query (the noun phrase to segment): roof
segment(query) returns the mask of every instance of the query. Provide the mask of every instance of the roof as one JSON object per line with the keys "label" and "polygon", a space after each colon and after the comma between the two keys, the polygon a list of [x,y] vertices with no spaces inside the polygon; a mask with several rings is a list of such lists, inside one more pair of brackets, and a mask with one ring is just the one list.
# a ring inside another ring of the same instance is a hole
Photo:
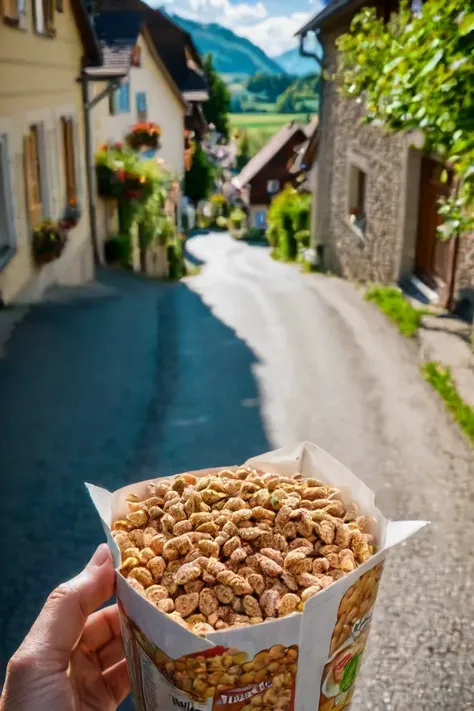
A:
{"label": "roof", "polygon": [[319,137],[318,126],[319,124],[317,116],[305,127],[305,135],[307,136],[307,140],[295,148],[295,156],[291,165],[290,170],[291,174],[307,173],[311,168],[317,155],[317,150]]}
{"label": "roof", "polygon": [[185,112],[187,108],[187,104],[184,98],[158,53],[157,51],[146,24],[142,28],[142,34],[150,52],[161,73],[179,104],[180,104]]}
{"label": "roof", "polygon": [[249,162],[243,169],[240,174],[235,177],[233,181],[234,185],[240,189],[249,183],[287,143],[290,139],[292,139],[299,131],[304,139],[304,132],[302,126],[295,122],[290,122],[281,128],[253,158]]}
{"label": "roof", "polygon": [[[157,51],[179,89],[184,95],[187,100],[199,101],[208,100],[208,89],[202,66],[202,62],[190,35],[170,19],[164,12],[145,6],[147,10],[146,15],[146,24]],[[201,93],[192,96],[196,91]]]}
{"label": "roof", "polygon": [[93,78],[101,79],[125,76],[128,72],[131,64],[133,52],[144,20],[144,13],[134,10],[123,10],[120,5],[114,10],[103,10],[103,6],[101,5],[99,14],[94,17],[94,28],[99,40],[103,57],[103,62],[101,66],[86,69],[87,74]]}
{"label": "roof", "polygon": [[82,43],[86,54],[85,61],[86,64],[100,64],[102,61],[102,55],[100,45],[98,39],[86,10],[81,0],[72,0],[71,4],[75,22],[80,34]]}
{"label": "roof", "polygon": [[364,3],[360,0],[331,0],[322,10],[306,23],[303,27],[299,29],[296,35],[306,35],[308,31],[313,31],[318,29],[330,19],[346,10],[352,5],[361,5]]}

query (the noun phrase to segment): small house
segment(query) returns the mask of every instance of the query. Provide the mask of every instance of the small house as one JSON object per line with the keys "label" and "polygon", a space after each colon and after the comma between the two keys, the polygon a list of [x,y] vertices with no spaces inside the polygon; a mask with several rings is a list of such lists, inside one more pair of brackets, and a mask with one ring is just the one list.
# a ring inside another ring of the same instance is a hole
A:
{"label": "small house", "polygon": [[265,229],[267,211],[272,198],[287,184],[296,185],[296,176],[290,170],[294,157],[295,149],[303,144],[307,139],[304,129],[299,123],[291,121],[280,129],[267,143],[247,164],[240,173],[232,181],[233,186],[245,196],[249,209],[251,226],[260,229]]}

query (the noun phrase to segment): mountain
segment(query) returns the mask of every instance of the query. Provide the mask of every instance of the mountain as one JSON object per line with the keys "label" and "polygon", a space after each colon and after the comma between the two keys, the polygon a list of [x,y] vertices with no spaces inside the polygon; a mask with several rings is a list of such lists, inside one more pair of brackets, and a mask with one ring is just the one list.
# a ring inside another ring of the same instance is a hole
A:
{"label": "mountain", "polygon": [[304,76],[310,73],[314,73],[317,69],[317,65],[314,59],[303,57],[299,54],[299,48],[295,47],[294,49],[289,50],[273,59],[281,66],[285,73],[297,76]]}
{"label": "mountain", "polygon": [[217,71],[222,74],[229,74],[250,76],[258,72],[264,72],[268,74],[280,74],[285,73],[280,64],[266,55],[264,51],[245,38],[238,36],[228,29],[216,23],[204,24],[175,15],[170,15],[171,19],[192,35],[194,41],[201,56],[209,53],[213,54],[214,64]]}

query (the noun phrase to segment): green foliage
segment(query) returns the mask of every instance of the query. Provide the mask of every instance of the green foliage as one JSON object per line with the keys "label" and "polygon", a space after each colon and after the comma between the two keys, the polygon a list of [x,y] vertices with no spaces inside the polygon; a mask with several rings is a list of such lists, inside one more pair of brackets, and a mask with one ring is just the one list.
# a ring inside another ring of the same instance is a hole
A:
{"label": "green foliage", "polygon": [[169,244],[167,248],[167,255],[169,267],[168,277],[171,279],[180,279],[186,275],[186,268],[184,258],[183,246],[181,240],[178,235],[175,240]]}
{"label": "green foliage", "polygon": [[416,309],[407,301],[400,290],[396,287],[378,286],[373,286],[365,293],[365,299],[376,304],[383,313],[396,323],[401,334],[409,338],[413,337],[416,333],[420,325],[424,311]]}
{"label": "green foliage", "polygon": [[185,184],[184,189],[186,196],[196,203],[202,200],[206,200],[209,196],[212,190],[215,172],[213,166],[209,160],[207,155],[203,150],[199,144],[196,144],[193,156],[192,164],[190,170],[185,173]]}
{"label": "green foliage", "polygon": [[132,242],[130,234],[120,234],[115,237],[108,240],[105,244],[105,259],[108,264],[118,264],[127,269],[131,267],[132,253]]}
{"label": "green foliage", "polygon": [[375,8],[365,8],[354,17],[350,32],[338,38],[338,47],[341,52],[340,72],[342,80],[341,89],[345,95],[363,100],[367,108],[366,122],[382,122],[389,131],[422,130],[424,135],[424,151],[438,153],[453,171],[454,177],[451,196],[441,202],[441,213],[446,220],[442,228],[442,238],[458,235],[473,227],[474,181],[474,51],[474,0],[432,0],[425,2],[419,14],[413,14],[408,0],[402,0],[399,14],[393,14],[387,24],[377,18]]}
{"label": "green foliage", "polygon": [[249,92],[258,93],[263,92],[269,102],[275,102],[278,98],[291,84],[295,82],[296,77],[286,74],[271,74],[263,72],[258,72],[251,76],[250,76],[246,83],[246,88]]}
{"label": "green foliage", "polygon": [[273,198],[269,207],[267,215],[267,229],[266,236],[270,245],[274,247],[273,258],[285,261],[295,261],[299,251],[309,245],[309,236],[311,201],[311,195],[298,193],[292,186],[286,185],[284,189]]}
{"label": "green foliage", "polygon": [[223,135],[226,139],[229,137],[229,116],[231,99],[231,95],[225,83],[218,74],[214,67],[212,55],[210,53],[205,56],[203,64],[209,87],[209,99],[203,105],[204,114],[208,123],[213,123],[217,131]]}
{"label": "green foliage", "polygon": [[474,443],[474,408],[463,401],[457,389],[451,373],[450,369],[437,362],[427,362],[421,366],[422,373],[426,380],[432,385],[442,398],[456,421],[467,436],[471,443]]}
{"label": "green foliage", "polygon": [[232,227],[238,229],[242,228],[247,218],[246,213],[240,208],[236,208],[231,211],[229,218],[229,222]]}
{"label": "green foliage", "polygon": [[229,215],[229,205],[227,200],[225,196],[219,193],[218,193],[211,196],[210,200],[209,200],[212,212],[213,217],[223,216],[226,217]]}
{"label": "green foliage", "polygon": [[238,145],[237,156],[237,170],[241,171],[249,161],[251,157],[250,141],[249,140],[248,132],[245,130],[241,133]]}

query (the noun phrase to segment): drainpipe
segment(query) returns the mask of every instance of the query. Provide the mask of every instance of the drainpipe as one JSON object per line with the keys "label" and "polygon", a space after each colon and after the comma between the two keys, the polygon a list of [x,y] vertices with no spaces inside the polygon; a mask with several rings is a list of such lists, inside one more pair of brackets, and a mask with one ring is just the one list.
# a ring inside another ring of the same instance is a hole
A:
{"label": "drainpipe", "polygon": [[108,82],[106,88],[98,95],[92,99],[90,97],[90,83],[89,78],[84,71],[80,79],[82,87],[82,94],[84,125],[86,170],[87,178],[87,196],[89,211],[89,226],[95,264],[99,265],[103,263],[103,258],[100,251],[97,233],[96,212],[95,200],[96,194],[96,187],[94,159],[94,144],[93,133],[91,123],[91,112],[95,105],[108,96],[120,86],[120,79],[115,79]]}
{"label": "drainpipe", "polygon": [[[299,50],[300,56],[316,60],[319,70],[319,76],[317,84],[316,91],[318,98],[318,110],[319,118],[318,131],[321,132],[324,94],[324,79],[323,75],[324,65],[324,50],[321,43],[322,54],[319,57],[315,52],[311,52],[305,49],[304,43],[307,33],[300,35]],[[319,244],[314,245],[318,256],[318,264],[324,271],[324,247],[321,236],[319,236]],[[318,197],[316,194],[315,199],[315,207],[314,214],[315,230],[318,220]],[[317,39],[317,32],[315,36]]]}

